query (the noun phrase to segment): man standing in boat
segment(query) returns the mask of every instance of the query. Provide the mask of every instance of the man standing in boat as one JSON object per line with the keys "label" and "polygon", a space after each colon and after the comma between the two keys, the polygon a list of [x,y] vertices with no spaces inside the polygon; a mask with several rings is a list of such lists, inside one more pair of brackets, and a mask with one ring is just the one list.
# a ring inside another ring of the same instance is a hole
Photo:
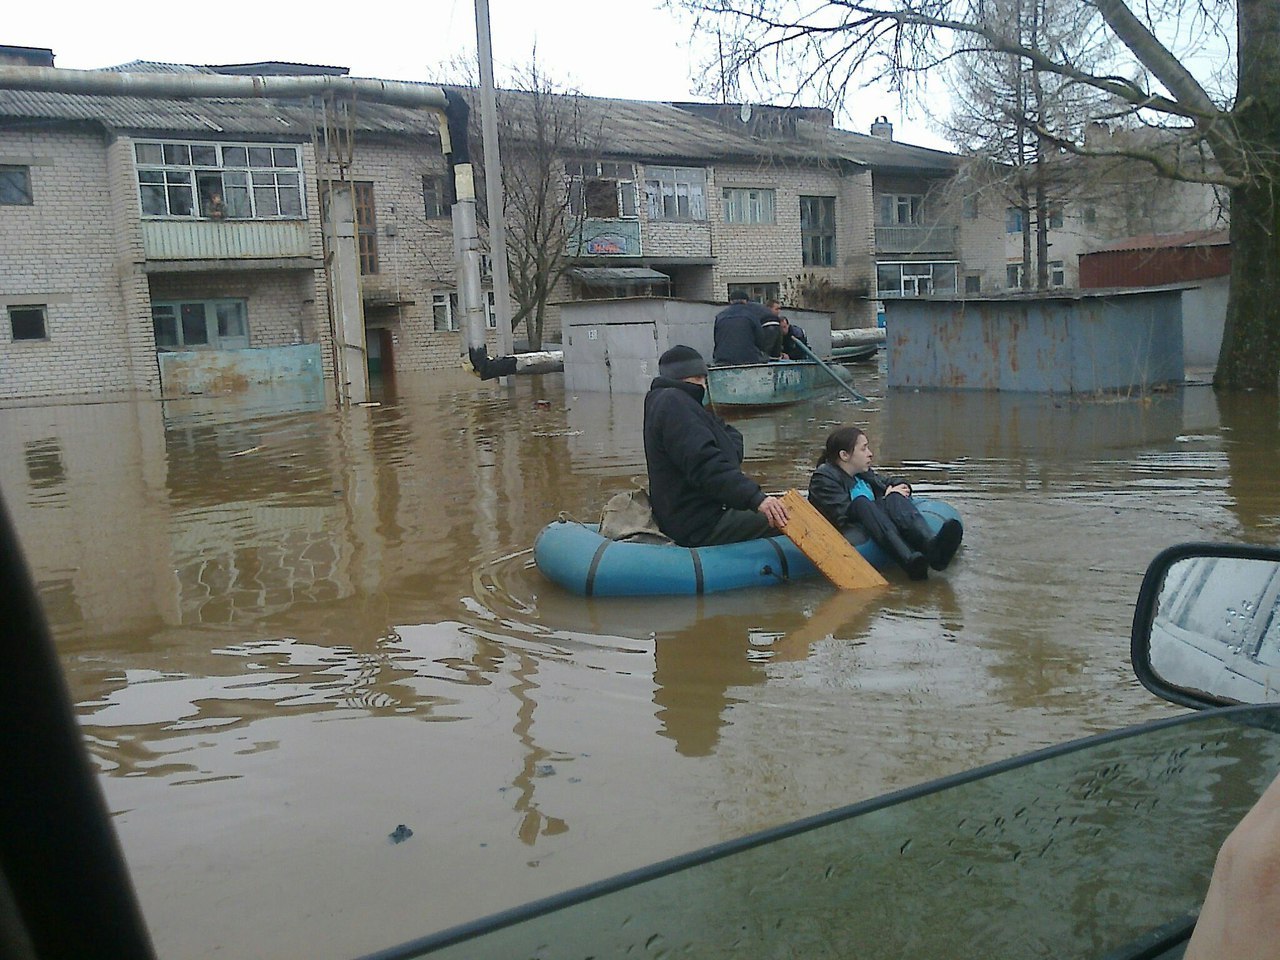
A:
{"label": "man standing in boat", "polygon": [[724,365],[766,362],[778,340],[779,332],[779,319],[763,305],[750,301],[747,292],[734,288],[729,295],[729,305],[715,316],[713,362],[718,365]]}
{"label": "man standing in boat", "polygon": [[744,450],[742,434],[703,406],[708,370],[703,357],[691,347],[677,344],[659,358],[659,376],[654,379],[644,401],[644,445],[653,515],[663,533],[680,545],[694,547],[737,542],[768,536],[785,526],[788,514],[780,499],[765,494],[759,484],[741,472]]}

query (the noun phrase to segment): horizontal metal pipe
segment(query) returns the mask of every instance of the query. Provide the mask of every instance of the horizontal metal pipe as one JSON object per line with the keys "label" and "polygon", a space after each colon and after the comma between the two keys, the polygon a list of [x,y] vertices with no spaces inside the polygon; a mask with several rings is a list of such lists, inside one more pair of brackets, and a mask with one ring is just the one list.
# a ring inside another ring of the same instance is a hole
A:
{"label": "horizontal metal pipe", "polygon": [[870,343],[883,343],[885,339],[885,329],[877,327],[835,330],[831,330],[831,344],[833,348],[840,347],[857,346]]}
{"label": "horizontal metal pipe", "polygon": [[152,74],[0,65],[0,89],[22,90],[125,97],[188,98],[216,97],[237,99],[245,98],[303,99],[331,94],[408,107],[427,107],[442,111],[446,105],[446,93],[438,86],[397,81],[339,76],[247,76],[194,73]]}
{"label": "horizontal metal pipe", "polygon": [[484,346],[469,348],[469,358],[474,371],[483,381],[518,374],[527,374],[557,372],[563,370],[563,351],[541,351],[501,357],[489,357]]}
{"label": "horizontal metal pipe", "polygon": [[563,371],[564,359],[563,351],[538,351],[515,355],[517,374],[530,373],[546,373]]}

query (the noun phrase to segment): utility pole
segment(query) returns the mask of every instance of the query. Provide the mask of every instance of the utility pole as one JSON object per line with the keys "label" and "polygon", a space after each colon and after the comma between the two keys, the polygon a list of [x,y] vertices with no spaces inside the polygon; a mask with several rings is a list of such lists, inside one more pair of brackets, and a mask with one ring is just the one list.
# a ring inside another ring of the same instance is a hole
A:
{"label": "utility pole", "polygon": [[475,0],[475,11],[480,81],[482,130],[487,208],[489,212],[489,245],[498,339],[497,350],[499,357],[513,354],[513,337],[510,320],[510,305],[505,222],[505,209],[501,175],[502,171],[498,135],[488,0]]}

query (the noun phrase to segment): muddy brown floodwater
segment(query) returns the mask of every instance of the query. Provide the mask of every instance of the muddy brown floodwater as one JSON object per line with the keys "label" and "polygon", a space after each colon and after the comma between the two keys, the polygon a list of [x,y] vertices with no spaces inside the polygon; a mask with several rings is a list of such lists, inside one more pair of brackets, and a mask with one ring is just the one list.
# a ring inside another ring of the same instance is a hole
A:
{"label": "muddy brown floodwater", "polygon": [[[704,845],[1049,744],[1170,714],[1131,677],[1126,646],[1133,602],[1144,566],[1162,546],[1195,538],[1275,542],[1280,515],[1275,469],[1279,421],[1274,397],[1218,397],[1202,386],[1136,399],[1081,402],[1030,395],[884,392],[878,372],[857,373],[874,402],[860,407],[837,397],[735,422],[745,435],[750,469],[769,489],[803,486],[826,431],[843,422],[867,427],[880,465],[900,467],[921,494],[945,497],[963,513],[967,540],[951,570],[916,585],[894,575],[887,593],[838,595],[820,580],[714,597],[584,601],[561,592],[531,566],[535,533],[560,512],[593,519],[609,495],[642,480],[641,397],[566,396],[559,375],[489,385],[452,373],[401,381],[380,394],[381,405],[336,412],[318,398],[287,396],[0,409],[0,487],[19,528],[159,954],[167,960],[229,956],[341,960]],[[388,838],[403,823],[413,835],[399,844]]]}

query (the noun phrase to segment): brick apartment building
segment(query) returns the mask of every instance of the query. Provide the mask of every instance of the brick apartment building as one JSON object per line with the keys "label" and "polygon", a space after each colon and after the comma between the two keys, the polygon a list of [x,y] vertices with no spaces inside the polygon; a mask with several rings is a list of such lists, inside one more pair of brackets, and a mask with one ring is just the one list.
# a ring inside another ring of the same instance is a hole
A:
{"label": "brick apartment building", "polygon": [[[321,208],[326,185],[344,175],[354,186],[366,347],[372,372],[419,371],[457,365],[461,356],[447,174],[433,112],[362,102],[349,109],[296,101],[149,98],[0,90],[0,399],[166,393],[159,354],[317,345],[329,376],[333,337]],[[870,325],[877,297],[988,290],[1004,285],[1000,210],[966,218],[947,189],[960,163],[955,155],[893,142],[886,123],[872,136],[837,130],[824,110],[594,100],[583,101],[601,117],[598,151],[565,159],[565,185],[585,202],[582,255],[554,293],[553,300],[645,294],[722,302],[731,287],[833,311],[837,326]],[[132,62],[117,71],[252,74],[346,73],[344,68],[272,63],[209,67]],[[52,67],[52,51],[0,47],[0,62]],[[551,309],[546,335],[558,339],[558,311]]]}

